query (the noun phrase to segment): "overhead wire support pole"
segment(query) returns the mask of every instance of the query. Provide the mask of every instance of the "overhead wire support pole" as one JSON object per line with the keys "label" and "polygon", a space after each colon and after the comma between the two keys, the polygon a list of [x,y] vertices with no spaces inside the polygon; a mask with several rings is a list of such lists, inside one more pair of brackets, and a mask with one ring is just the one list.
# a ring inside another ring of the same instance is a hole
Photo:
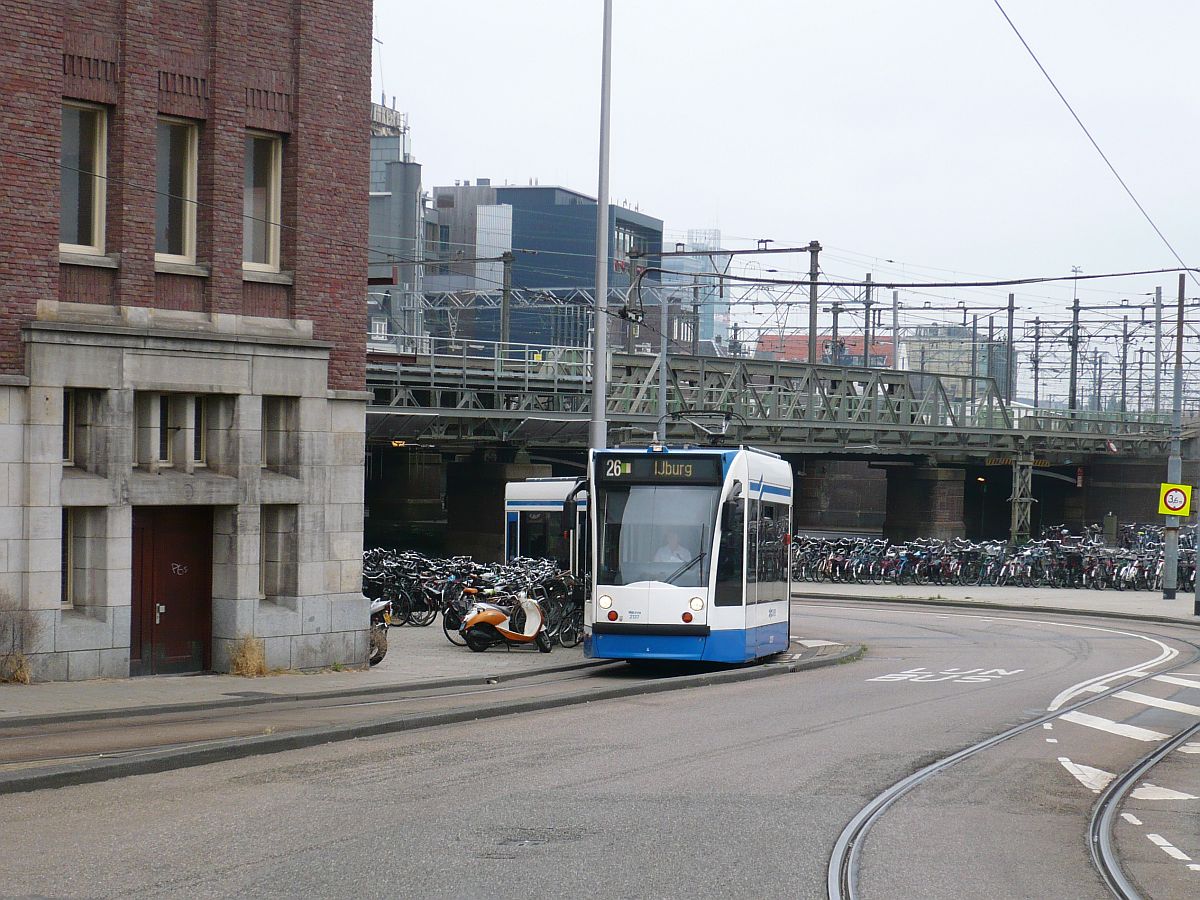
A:
{"label": "overhead wire support pole", "polygon": [[668,375],[669,353],[669,304],[665,294],[660,294],[659,300],[660,310],[660,331],[661,345],[658,378],[658,433],[660,441],[666,442]]}
{"label": "overhead wire support pole", "polygon": [[814,240],[806,248],[810,255],[809,313],[808,332],[808,364],[815,364],[817,360],[818,303],[819,253],[821,249],[820,243]]}
{"label": "overhead wire support pole", "polygon": [[1161,413],[1161,383],[1162,361],[1162,317],[1163,313],[1162,298],[1162,287],[1155,287],[1155,330],[1153,363],[1154,367],[1153,384],[1153,411],[1156,416]]}
{"label": "overhead wire support pole", "polygon": [[864,321],[863,359],[862,364],[864,368],[870,367],[871,326],[872,288],[871,273],[866,273],[865,282]]}
{"label": "overhead wire support pole", "polygon": [[[1070,353],[1069,396],[1068,405],[1071,412],[1077,411],[1078,405],[1078,374],[1079,328],[1080,305],[1077,292],[1073,299],[1071,332],[1069,341]],[[1073,272],[1078,273],[1078,267],[1073,267]]]}
{"label": "overhead wire support pole", "polygon": [[893,290],[892,295],[892,336],[893,370],[900,370],[899,329],[899,308],[898,291]]}
{"label": "overhead wire support pole", "polygon": [[[1184,310],[1186,277],[1182,272],[1179,277],[1178,289],[1174,381],[1174,392],[1167,475],[1167,483],[1180,483],[1182,476],[1181,446],[1182,428],[1183,351]],[[1178,556],[1179,516],[1166,516],[1162,581],[1164,599],[1175,599],[1178,585]]]}
{"label": "overhead wire support pole", "polygon": [[1014,330],[1015,296],[1012,292],[1008,296],[1007,319],[1006,346],[1005,375],[1005,401],[1011,404],[1014,398],[1014,367],[1015,363],[1014,344]]}
{"label": "overhead wire support pole", "polygon": [[511,323],[512,270],[514,259],[512,251],[506,251],[502,254],[503,270],[500,327],[500,345],[507,345],[510,341]]}
{"label": "overhead wire support pole", "polygon": [[602,449],[607,447],[607,378],[608,360],[607,337],[607,305],[609,253],[609,136],[611,84],[612,0],[604,0],[603,19],[599,164],[597,198],[594,321],[593,325],[591,414],[589,432],[589,448]]}

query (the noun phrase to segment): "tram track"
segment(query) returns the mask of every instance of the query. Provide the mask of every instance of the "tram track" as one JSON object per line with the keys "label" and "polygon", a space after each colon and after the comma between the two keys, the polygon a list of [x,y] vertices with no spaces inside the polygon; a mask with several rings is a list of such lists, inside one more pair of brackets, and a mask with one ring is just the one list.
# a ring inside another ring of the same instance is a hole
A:
{"label": "tram track", "polygon": [[1168,756],[1200,733],[1200,721],[1180,732],[1146,755],[1123,774],[1111,782],[1101,795],[1094,809],[1090,824],[1090,837],[1089,846],[1093,863],[1113,895],[1121,900],[1141,900],[1142,895],[1126,874],[1113,845],[1113,826],[1119,810],[1129,793],[1142,777]]}
{"label": "tram track", "polygon": [[[826,889],[829,900],[859,900],[858,879],[864,844],[871,829],[893,805],[916,788],[959,763],[1071,713],[1109,698],[1160,675],[1185,669],[1200,661],[1200,644],[1173,635],[1168,638],[1191,647],[1194,652],[1186,659],[1178,662],[1177,655],[1159,657],[1087,680],[1062,691],[1054,698],[1045,714],[966,747],[921,768],[876,795],[849,821],[837,838],[828,864]],[[1141,895],[1125,876],[1112,844],[1112,823],[1122,801],[1143,774],[1200,731],[1199,722],[1174,735],[1112,782],[1096,804],[1090,824],[1090,846],[1093,864],[1112,893],[1121,900],[1140,900]],[[1122,683],[1068,705],[1069,699],[1117,677]],[[1174,662],[1169,668],[1158,671],[1141,673],[1166,661]],[[1161,644],[1147,633],[1130,633]],[[993,613],[984,618],[1017,619]],[[1036,621],[1022,617],[1016,621]],[[1044,620],[1045,624],[1064,624]]]}

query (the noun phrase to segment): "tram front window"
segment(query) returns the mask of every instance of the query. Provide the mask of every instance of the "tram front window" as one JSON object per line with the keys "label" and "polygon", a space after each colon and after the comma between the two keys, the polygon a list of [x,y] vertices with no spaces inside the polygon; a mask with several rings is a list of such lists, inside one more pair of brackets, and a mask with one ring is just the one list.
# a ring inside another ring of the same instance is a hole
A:
{"label": "tram front window", "polygon": [[708,585],[713,537],[720,491],[718,486],[644,485],[621,486],[606,488],[601,496],[600,583],[619,585],[643,581],[660,581],[683,587],[703,587]]}

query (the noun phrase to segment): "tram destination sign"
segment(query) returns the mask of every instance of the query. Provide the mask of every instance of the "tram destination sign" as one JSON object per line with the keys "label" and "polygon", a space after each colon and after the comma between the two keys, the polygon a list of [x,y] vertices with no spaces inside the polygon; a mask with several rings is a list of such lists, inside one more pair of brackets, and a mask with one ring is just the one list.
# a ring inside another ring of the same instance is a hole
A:
{"label": "tram destination sign", "polygon": [[596,464],[596,475],[600,480],[612,482],[721,484],[723,478],[720,458],[715,456],[698,457],[675,454],[639,454],[635,455],[605,455],[598,458]]}

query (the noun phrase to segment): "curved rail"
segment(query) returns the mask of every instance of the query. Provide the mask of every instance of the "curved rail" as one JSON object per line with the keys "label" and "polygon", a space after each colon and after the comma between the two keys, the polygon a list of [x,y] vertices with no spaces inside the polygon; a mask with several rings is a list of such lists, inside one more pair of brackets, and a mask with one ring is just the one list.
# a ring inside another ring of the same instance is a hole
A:
{"label": "curved rail", "polygon": [[1146,756],[1128,771],[1110,783],[1099,799],[1094,810],[1090,826],[1090,850],[1093,863],[1112,893],[1121,900],[1141,900],[1141,895],[1123,871],[1112,844],[1113,823],[1119,809],[1130,789],[1155,765],[1200,732],[1199,722],[1169,740]]}
{"label": "curved rail", "polygon": [[[858,873],[864,840],[871,827],[895,802],[923,782],[961,761],[1070,712],[1102,700],[1162,673],[1176,671],[1200,661],[1200,645],[1177,638],[1171,638],[1197,649],[1190,658],[1169,668],[1128,681],[1068,706],[1062,707],[967,747],[922,768],[893,785],[875,797],[855,815],[842,831],[834,846],[827,872],[827,893],[829,900],[858,900]],[[1133,770],[1132,781],[1147,767],[1140,765]],[[1136,898],[1138,893],[1121,894],[1114,891],[1119,898]],[[1121,872],[1118,864],[1110,857],[1115,872]],[[1171,739],[1182,744],[1186,737]],[[1111,832],[1111,815],[1106,821]],[[1110,673],[1107,678],[1116,677],[1116,673]],[[1091,679],[1101,683],[1105,678]],[[1093,819],[1093,835],[1097,823]],[[1195,728],[1185,730],[1184,734],[1190,733]]]}

